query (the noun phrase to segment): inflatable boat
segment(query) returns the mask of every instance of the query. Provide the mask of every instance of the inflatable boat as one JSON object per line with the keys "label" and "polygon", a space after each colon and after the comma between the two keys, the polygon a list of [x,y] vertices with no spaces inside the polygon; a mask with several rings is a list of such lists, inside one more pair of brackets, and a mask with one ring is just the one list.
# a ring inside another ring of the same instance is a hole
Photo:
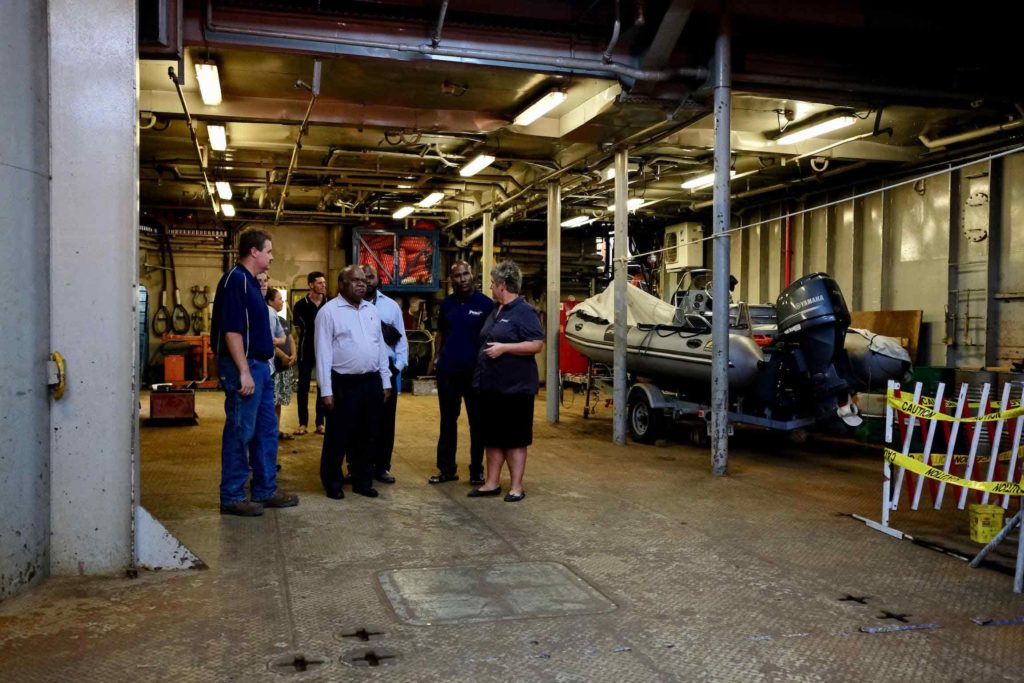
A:
{"label": "inflatable boat", "polygon": [[[849,416],[851,394],[873,387],[884,387],[889,379],[903,379],[910,367],[910,357],[895,340],[863,330],[849,330],[850,315],[838,284],[825,273],[815,273],[797,280],[782,292],[773,306],[775,322],[769,331],[763,321],[752,326],[743,304],[733,305],[730,321],[728,376],[731,402],[751,412],[777,419],[810,416],[820,419]],[[699,295],[675,307],[633,287],[627,287],[627,370],[632,376],[646,379],[665,390],[680,393],[695,402],[710,397],[713,348],[710,318],[710,288],[700,288]],[[590,359],[611,366],[614,352],[614,297],[611,287],[580,304],[568,314],[565,329],[566,342]],[[843,419],[850,425],[857,420]]]}

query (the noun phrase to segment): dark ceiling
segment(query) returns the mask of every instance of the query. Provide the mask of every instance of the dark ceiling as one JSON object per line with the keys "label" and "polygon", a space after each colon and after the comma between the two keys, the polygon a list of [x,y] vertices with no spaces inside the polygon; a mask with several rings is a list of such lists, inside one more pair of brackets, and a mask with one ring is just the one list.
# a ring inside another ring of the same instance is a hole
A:
{"label": "dark ceiling", "polygon": [[[439,205],[412,213],[451,225],[470,225],[491,207],[504,222],[542,212],[546,181],[560,180],[564,212],[606,216],[613,185],[601,175],[616,147],[627,146],[633,163],[629,194],[651,202],[638,211],[672,220],[705,206],[711,189],[683,190],[682,182],[710,172],[713,127],[708,69],[725,5],[733,43],[732,141],[737,205],[802,196],[839,183],[865,182],[978,151],[1012,145],[1021,134],[1022,79],[1006,77],[1006,65],[1020,63],[997,4],[976,3],[971,14],[939,12],[933,3],[810,1],[522,1],[236,2],[183,2],[180,26],[170,1],[170,41],[142,40],[140,75],[140,190],[143,209],[191,211],[214,218],[205,180],[230,182],[237,221],[333,223],[382,218],[436,190],[446,193]],[[780,129],[835,112],[839,107],[855,116],[853,125],[794,144],[775,144]],[[215,107],[201,103],[193,64],[200,59],[217,63],[224,100]],[[519,111],[553,88],[566,91],[567,100],[532,126],[512,124]],[[202,167],[167,67],[179,74],[203,159]],[[459,177],[458,166],[481,152],[497,157],[492,166],[470,178]],[[224,123],[228,136],[227,151],[209,151],[206,123]],[[315,63],[320,62],[319,95],[310,109]]]}

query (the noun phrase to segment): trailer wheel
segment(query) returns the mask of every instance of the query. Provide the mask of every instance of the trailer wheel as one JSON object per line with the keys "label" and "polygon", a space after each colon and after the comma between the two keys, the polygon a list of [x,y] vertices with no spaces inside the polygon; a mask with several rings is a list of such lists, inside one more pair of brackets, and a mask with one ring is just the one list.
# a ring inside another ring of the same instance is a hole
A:
{"label": "trailer wheel", "polygon": [[630,397],[627,410],[627,418],[630,435],[636,441],[642,443],[651,443],[655,441],[662,429],[662,416],[660,412],[652,408],[647,395],[640,390]]}

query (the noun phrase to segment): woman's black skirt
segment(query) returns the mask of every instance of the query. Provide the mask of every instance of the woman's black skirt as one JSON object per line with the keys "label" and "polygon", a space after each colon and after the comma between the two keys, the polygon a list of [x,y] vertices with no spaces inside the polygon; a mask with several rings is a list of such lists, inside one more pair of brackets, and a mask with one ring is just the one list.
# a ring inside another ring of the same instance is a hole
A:
{"label": "woman's black skirt", "polygon": [[534,395],[512,394],[503,394],[485,391],[479,394],[479,403],[480,427],[484,447],[506,449],[524,448],[532,444],[533,415],[535,399]]}

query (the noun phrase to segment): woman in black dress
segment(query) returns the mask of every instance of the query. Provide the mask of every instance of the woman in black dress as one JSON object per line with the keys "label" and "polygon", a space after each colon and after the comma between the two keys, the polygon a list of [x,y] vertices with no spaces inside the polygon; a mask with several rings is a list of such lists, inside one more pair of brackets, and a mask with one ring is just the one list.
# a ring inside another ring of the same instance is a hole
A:
{"label": "woman in black dress", "polygon": [[488,317],[481,331],[481,346],[475,371],[473,384],[480,397],[481,430],[486,453],[487,471],[485,483],[469,493],[469,497],[496,496],[501,494],[500,484],[502,465],[507,463],[511,479],[510,491],[503,500],[517,503],[525,497],[522,483],[528,447],[532,442],[532,427],[534,403],[539,386],[538,370],[534,357],[543,347],[544,334],[538,312],[520,296],[523,275],[515,262],[503,261],[491,270],[491,293],[498,306]]}

